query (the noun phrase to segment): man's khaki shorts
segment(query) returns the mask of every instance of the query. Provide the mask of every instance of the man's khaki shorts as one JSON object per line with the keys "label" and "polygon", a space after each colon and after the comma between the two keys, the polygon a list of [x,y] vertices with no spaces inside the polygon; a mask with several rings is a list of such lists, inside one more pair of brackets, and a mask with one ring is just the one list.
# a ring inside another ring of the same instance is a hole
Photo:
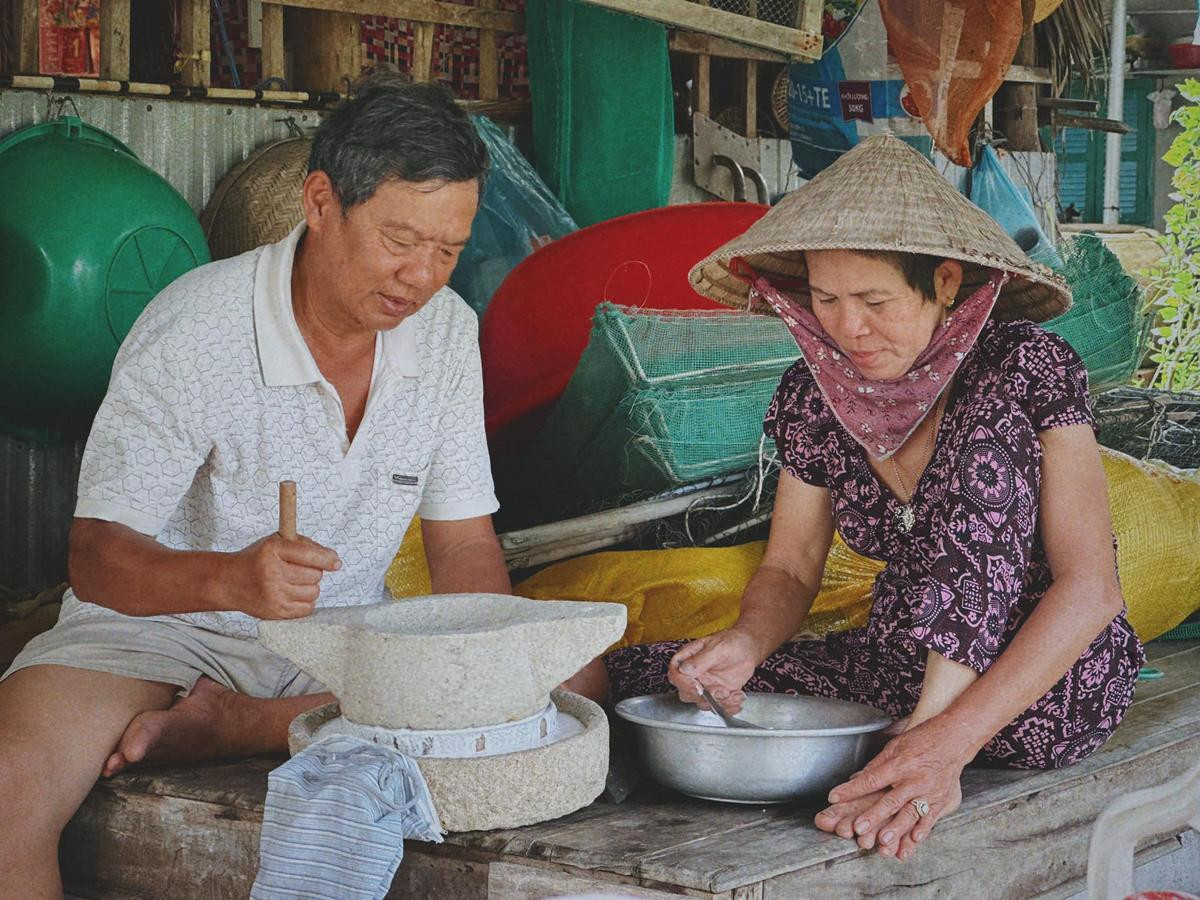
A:
{"label": "man's khaki shorts", "polygon": [[108,673],[143,680],[178,685],[181,696],[190,692],[202,674],[232,690],[257,698],[288,697],[325,692],[327,688],[255,640],[233,637],[172,619],[131,617],[107,610],[101,613],[92,612],[72,613],[60,619],[55,627],[31,640],[0,679],[26,667],[50,664]]}

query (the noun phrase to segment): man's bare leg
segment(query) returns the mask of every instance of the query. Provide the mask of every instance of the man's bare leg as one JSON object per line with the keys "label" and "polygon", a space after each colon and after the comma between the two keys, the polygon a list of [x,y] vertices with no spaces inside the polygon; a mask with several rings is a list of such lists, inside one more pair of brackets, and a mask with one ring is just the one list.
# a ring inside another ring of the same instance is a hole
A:
{"label": "man's bare leg", "polygon": [[18,671],[0,683],[0,794],[4,807],[3,825],[0,829],[0,900],[39,900],[62,897],[57,853],[60,834],[96,781],[105,760],[131,720],[144,710],[166,708],[177,688],[172,685],[59,666],[39,665]]}
{"label": "man's bare leg", "polygon": [[165,710],[156,709],[143,712],[131,721],[104,766],[102,775],[110,776],[131,765],[197,762],[205,760],[287,752],[287,726],[300,713],[332,701],[335,697],[328,693],[273,699],[254,698],[230,690],[205,677],[201,677],[190,694]]}

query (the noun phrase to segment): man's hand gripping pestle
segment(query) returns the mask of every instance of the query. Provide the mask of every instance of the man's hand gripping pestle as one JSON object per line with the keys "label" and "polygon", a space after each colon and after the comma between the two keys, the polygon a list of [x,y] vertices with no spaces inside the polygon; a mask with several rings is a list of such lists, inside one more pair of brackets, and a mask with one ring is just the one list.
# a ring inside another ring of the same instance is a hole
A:
{"label": "man's hand gripping pestle", "polygon": [[313,611],[325,573],[339,570],[342,564],[335,551],[299,534],[297,528],[297,495],[295,481],[282,481],[279,486],[279,529],[237,554],[240,558],[238,594],[245,599],[233,608],[262,619],[284,619],[305,617]]}

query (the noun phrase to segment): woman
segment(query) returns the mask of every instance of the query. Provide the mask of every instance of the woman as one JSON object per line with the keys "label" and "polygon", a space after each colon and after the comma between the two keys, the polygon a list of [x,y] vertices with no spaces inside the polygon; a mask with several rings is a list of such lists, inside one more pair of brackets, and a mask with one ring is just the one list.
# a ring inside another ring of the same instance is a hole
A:
{"label": "woman", "polygon": [[[731,305],[771,307],[795,334],[803,358],[785,374],[766,416],[765,433],[777,443],[782,467],[767,554],[744,594],[739,621],[729,630],[691,642],[626,647],[605,657],[611,699],[676,689],[684,700],[699,703],[698,682],[737,711],[747,691],[814,694],[867,703],[896,717],[895,736],[863,772],[833,790],[816,824],[886,855],[907,858],[940,818],[958,808],[961,770],[974,759],[1008,767],[1051,768],[1075,763],[1105,742],[1127,711],[1144,654],[1126,619],[1117,577],[1105,478],[1091,427],[1085,367],[1067,343],[1026,320],[1051,318],[1069,308],[1069,294],[1058,280],[1029,260],[995,222],[959,195],[921,156],[894,137],[868,139],[692,270],[696,290]],[[869,624],[819,641],[793,641],[817,592],[834,528],[856,552],[887,562],[875,584]]]}

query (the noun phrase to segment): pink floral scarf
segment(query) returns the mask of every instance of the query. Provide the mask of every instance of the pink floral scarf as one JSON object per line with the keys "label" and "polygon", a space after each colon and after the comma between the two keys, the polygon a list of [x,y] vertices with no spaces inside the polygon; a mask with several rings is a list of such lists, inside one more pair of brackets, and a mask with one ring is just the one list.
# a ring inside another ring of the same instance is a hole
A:
{"label": "pink floral scarf", "polygon": [[949,314],[907,373],[894,380],[868,380],[851,362],[822,327],[813,312],[796,304],[761,275],[753,279],[751,291],[769,303],[791,331],[807,364],[838,421],[875,459],[886,460],[903,445],[934,406],[978,337],[1009,275],[995,270],[988,281]]}

